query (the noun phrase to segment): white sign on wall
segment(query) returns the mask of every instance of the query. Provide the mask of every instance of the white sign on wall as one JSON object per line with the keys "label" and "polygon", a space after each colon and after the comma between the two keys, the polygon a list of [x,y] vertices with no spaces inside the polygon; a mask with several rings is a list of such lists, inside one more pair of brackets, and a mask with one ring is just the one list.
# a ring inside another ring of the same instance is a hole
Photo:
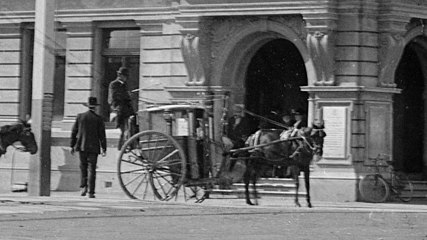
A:
{"label": "white sign on wall", "polygon": [[325,131],[327,135],[324,141],[324,146],[323,150],[325,158],[341,158],[341,159],[346,157],[346,145],[347,135],[346,131],[347,119],[347,107],[343,106],[337,106],[331,107],[323,107],[323,119],[325,123]]}
{"label": "white sign on wall", "polygon": [[189,135],[189,131],[188,120],[185,118],[177,118],[175,119],[176,127],[175,136],[187,136]]}

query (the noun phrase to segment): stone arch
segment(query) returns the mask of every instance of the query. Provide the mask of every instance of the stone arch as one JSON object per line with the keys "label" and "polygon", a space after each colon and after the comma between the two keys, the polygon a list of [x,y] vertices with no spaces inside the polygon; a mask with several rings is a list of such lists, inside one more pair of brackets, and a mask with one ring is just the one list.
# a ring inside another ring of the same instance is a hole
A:
{"label": "stone arch", "polygon": [[379,85],[385,87],[395,87],[395,72],[398,66],[399,62],[403,55],[405,47],[409,43],[414,39],[419,36],[427,36],[424,32],[424,26],[417,26],[406,33],[402,36],[398,34],[389,34],[385,37],[384,41],[388,44],[382,47],[388,50],[383,54],[383,59],[382,68],[380,72],[379,81]]}
{"label": "stone arch", "polygon": [[[221,54],[217,58],[217,59],[212,76],[212,83],[232,88],[244,88],[245,73],[251,59],[261,46],[271,40],[280,38],[285,39],[293,43],[300,53],[305,65],[307,76],[308,85],[313,85],[317,81],[314,66],[304,41],[302,39],[293,29],[280,23],[266,19],[261,19],[261,20],[247,24],[238,31],[229,36],[228,40],[222,48]],[[236,96],[236,98],[241,98],[244,96]]]}
{"label": "stone arch", "polygon": [[406,33],[402,39],[402,47],[397,58],[392,63],[396,63],[391,72],[392,82],[401,92],[393,97],[393,154],[397,168],[409,172],[419,172],[422,170],[425,175],[427,172],[427,148],[425,144],[427,140],[427,124],[425,120],[427,116],[427,102],[426,98],[427,94],[427,70],[425,66],[427,62],[427,58],[425,54],[427,51],[427,36],[423,31],[423,27],[419,26]]}

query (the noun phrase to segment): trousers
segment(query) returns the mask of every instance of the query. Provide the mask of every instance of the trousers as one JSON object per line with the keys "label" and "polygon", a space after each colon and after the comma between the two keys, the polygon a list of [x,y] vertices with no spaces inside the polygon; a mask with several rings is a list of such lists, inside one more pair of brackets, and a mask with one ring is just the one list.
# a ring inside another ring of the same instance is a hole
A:
{"label": "trousers", "polygon": [[81,181],[80,187],[83,188],[88,188],[89,194],[95,194],[96,170],[98,154],[99,153],[80,151],[79,154],[80,159]]}

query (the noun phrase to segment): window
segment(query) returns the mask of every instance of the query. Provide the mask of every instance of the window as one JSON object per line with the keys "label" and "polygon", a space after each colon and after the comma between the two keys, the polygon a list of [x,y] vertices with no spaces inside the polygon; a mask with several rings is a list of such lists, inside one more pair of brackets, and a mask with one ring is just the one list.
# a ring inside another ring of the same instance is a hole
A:
{"label": "window", "polygon": [[116,30],[112,29],[108,29],[106,30],[105,31],[105,43],[104,47],[107,49],[139,49],[140,40],[140,36],[139,29]]}
{"label": "window", "polygon": [[65,81],[65,70],[66,58],[65,56],[67,35],[65,31],[61,29],[55,32],[55,41],[56,45],[55,54],[55,59],[54,82],[54,88],[53,111],[53,121],[62,121],[64,114],[64,103]]}

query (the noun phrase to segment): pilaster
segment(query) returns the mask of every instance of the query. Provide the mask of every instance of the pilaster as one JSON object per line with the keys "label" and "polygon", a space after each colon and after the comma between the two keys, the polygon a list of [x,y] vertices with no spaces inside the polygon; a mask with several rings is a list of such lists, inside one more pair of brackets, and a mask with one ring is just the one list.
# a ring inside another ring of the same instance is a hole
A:
{"label": "pilaster", "polygon": [[69,127],[69,124],[73,122],[77,114],[85,110],[84,106],[82,104],[86,102],[89,96],[96,96],[96,90],[99,86],[93,83],[94,74],[93,69],[94,64],[93,60],[94,42],[94,24],[91,22],[69,22],[63,24],[67,31],[66,54],[66,74],[64,106],[64,127]]}
{"label": "pilaster", "polygon": [[374,87],[378,85],[378,74],[379,70],[378,65],[378,29],[377,18],[379,9],[377,1],[340,1],[338,5],[339,21],[337,30],[336,59],[336,69],[337,85],[344,86],[357,86]]}
{"label": "pilaster", "polygon": [[20,26],[19,24],[1,24],[0,27],[0,109],[3,109],[0,113],[0,124],[4,122],[6,123],[11,121],[14,122],[19,118],[19,110],[21,106],[21,75],[21,43],[22,38]]}

